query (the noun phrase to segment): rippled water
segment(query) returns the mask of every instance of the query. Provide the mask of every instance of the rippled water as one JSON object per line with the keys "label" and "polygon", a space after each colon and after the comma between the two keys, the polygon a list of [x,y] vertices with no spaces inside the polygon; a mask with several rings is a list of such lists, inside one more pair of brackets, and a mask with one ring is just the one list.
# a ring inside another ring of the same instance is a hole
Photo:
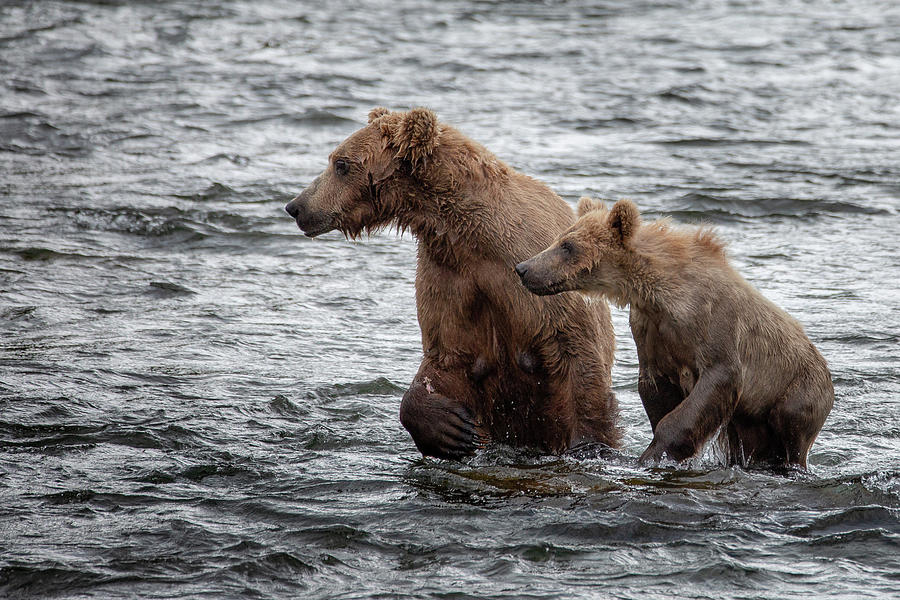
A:
{"label": "rippled water", "polygon": [[[900,13],[895,2],[773,1],[441,2],[256,2],[3,2],[0,16],[0,597],[19,598],[725,598],[894,597],[900,595],[900,300]],[[387,233],[356,243],[334,234],[305,239],[281,207],[322,169],[328,152],[376,107],[428,106],[519,169],[543,179],[573,203],[580,194],[634,198],[647,213],[716,224],[741,272],[800,321],[830,363],[836,387],[836,405],[810,455],[810,473],[787,475],[720,467],[708,456],[687,470],[639,468],[635,459],[651,438],[636,390],[637,364],[624,310],[613,311],[619,346],[614,377],[627,436],[622,451],[551,458],[495,446],[464,462],[423,460],[397,419],[399,401],[422,354],[413,298],[415,241]]]}

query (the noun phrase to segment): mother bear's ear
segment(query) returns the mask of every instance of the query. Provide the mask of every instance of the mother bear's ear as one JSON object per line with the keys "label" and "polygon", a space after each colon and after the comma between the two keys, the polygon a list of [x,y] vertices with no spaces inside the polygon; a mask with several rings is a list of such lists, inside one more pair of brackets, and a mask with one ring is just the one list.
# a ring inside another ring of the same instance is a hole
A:
{"label": "mother bear's ear", "polygon": [[390,139],[390,145],[396,149],[396,157],[410,161],[414,167],[421,166],[437,147],[440,134],[440,127],[436,115],[430,110],[423,108],[415,108],[404,114],[399,114],[400,118],[392,124]]}
{"label": "mother bear's ear", "polygon": [[382,107],[376,107],[371,110],[368,115],[368,123],[370,124],[377,119],[385,115],[390,114],[391,111],[389,109]]}

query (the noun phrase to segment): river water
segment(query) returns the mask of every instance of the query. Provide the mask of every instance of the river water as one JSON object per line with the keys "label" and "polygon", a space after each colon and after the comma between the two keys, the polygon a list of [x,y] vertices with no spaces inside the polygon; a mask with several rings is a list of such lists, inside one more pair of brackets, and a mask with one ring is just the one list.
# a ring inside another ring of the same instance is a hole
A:
{"label": "river water", "polygon": [[[301,2],[259,0],[224,2],[0,2],[0,598],[884,598],[900,596],[900,13],[895,1],[769,0],[609,0],[605,2]],[[398,421],[398,404],[422,357],[413,294],[415,240],[388,232],[354,243],[334,233],[313,240],[303,237],[281,207],[323,169],[329,151],[380,105],[398,109],[426,105],[520,170],[542,179],[573,204],[580,195],[634,198],[647,214],[716,225],[741,273],[800,321],[832,367],[836,404],[811,454],[808,474],[722,468],[710,454],[685,469],[640,467],[635,460],[651,438],[636,390],[637,362],[624,310],[613,310],[618,346],[614,375],[626,436],[622,451],[554,457],[494,446],[463,462],[423,459]]]}

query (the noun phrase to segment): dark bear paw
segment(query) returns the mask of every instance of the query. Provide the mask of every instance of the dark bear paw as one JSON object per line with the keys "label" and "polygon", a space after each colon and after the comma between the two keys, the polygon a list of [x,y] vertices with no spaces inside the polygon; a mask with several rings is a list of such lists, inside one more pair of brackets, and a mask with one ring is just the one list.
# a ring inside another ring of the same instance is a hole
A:
{"label": "dark bear paw", "polygon": [[427,379],[424,383],[415,382],[405,394],[400,407],[400,421],[411,435],[417,447],[423,455],[451,459],[458,459],[472,454],[480,447],[486,444],[487,440],[471,412],[459,403],[433,391]]}
{"label": "dark bear paw", "polygon": [[688,440],[680,439],[673,440],[667,443],[659,440],[657,435],[648,447],[639,458],[639,463],[644,465],[649,464],[658,464],[665,454],[668,459],[680,462],[692,457],[696,451],[695,445]]}

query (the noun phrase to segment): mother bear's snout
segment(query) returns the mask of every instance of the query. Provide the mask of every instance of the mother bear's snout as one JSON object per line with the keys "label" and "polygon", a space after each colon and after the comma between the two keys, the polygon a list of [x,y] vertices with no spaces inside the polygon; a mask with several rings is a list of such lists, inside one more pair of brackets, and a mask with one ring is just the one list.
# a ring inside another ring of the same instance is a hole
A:
{"label": "mother bear's snout", "polygon": [[305,216],[309,211],[309,202],[310,198],[315,192],[320,181],[321,177],[317,177],[309,185],[287,204],[284,208],[289,215],[300,223],[300,218]]}
{"label": "mother bear's snout", "polygon": [[323,210],[317,206],[316,197],[316,189],[319,179],[317,179],[284,207],[285,211],[295,220],[297,225],[307,237],[314,237],[335,229],[337,225],[336,214]]}
{"label": "mother bear's snout", "polygon": [[284,209],[292,218],[296,219],[300,212],[300,205],[299,207],[300,196],[298,196],[293,199],[286,205],[285,205]]}

